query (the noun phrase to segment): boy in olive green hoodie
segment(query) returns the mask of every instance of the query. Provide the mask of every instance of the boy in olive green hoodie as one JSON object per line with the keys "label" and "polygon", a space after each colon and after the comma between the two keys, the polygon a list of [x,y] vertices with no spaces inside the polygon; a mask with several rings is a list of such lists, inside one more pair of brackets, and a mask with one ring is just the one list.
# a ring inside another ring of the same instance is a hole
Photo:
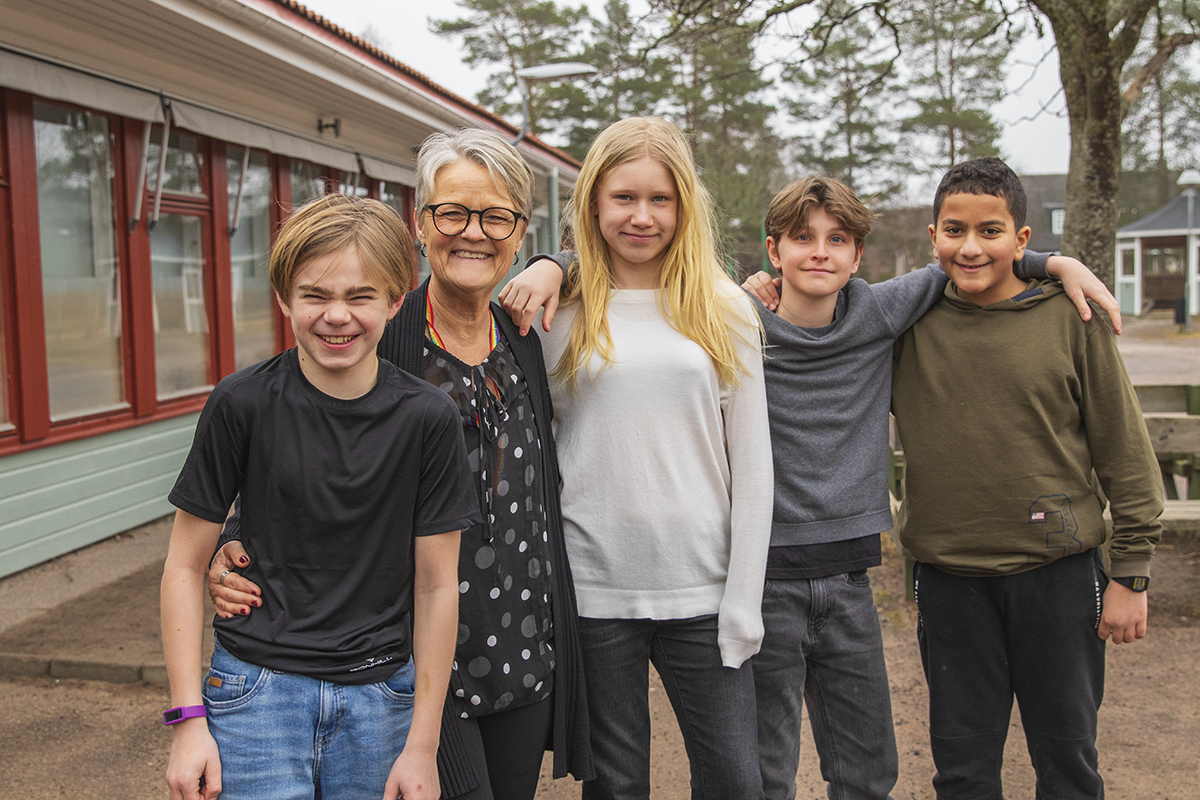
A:
{"label": "boy in olive green hoodie", "polygon": [[[1013,696],[1018,702],[1041,798],[1102,798],[1095,745],[1097,711],[1102,699],[1105,639],[1121,645],[1146,635],[1148,566],[1161,530],[1162,496],[1157,467],[1135,394],[1107,324],[1097,317],[1082,322],[1058,284],[1020,280],[1011,269],[1028,242],[1024,193],[1016,175],[1000,159],[979,159],[951,168],[938,187],[930,233],[939,262],[951,280],[943,298],[896,343],[892,403],[907,460],[905,500],[900,513],[901,541],[914,556],[920,649],[930,693],[930,732],[938,798],[1001,797],[1000,773]],[[1100,548],[1107,536],[1103,514],[1106,498],[1112,507],[1111,566],[1105,570]]]}

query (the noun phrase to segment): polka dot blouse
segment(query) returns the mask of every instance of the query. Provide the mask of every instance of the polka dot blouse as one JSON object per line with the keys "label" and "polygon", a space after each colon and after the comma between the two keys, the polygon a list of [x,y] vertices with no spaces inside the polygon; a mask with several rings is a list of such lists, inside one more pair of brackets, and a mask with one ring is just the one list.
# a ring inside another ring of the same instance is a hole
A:
{"label": "polka dot blouse", "polygon": [[551,569],[540,463],[541,444],[533,420],[533,406],[522,374],[502,335],[490,355],[478,366],[467,365],[429,340],[424,343],[424,380],[445,390],[459,408],[470,464],[477,485],[484,522],[462,532],[459,565],[460,592],[458,637],[450,685],[462,717],[474,717],[531,704],[547,697],[552,690],[554,661],[551,604]]}

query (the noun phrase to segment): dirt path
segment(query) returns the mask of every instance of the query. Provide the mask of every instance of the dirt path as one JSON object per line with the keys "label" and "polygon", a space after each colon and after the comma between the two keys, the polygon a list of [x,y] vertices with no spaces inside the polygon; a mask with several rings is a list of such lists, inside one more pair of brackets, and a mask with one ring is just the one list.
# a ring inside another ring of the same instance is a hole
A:
{"label": "dirt path", "polygon": [[[1109,647],[1107,692],[1100,719],[1101,764],[1110,797],[1131,800],[1200,798],[1200,762],[1197,758],[1200,711],[1200,544],[1167,536],[1155,561],[1150,636],[1134,645]],[[169,699],[164,687],[31,678],[0,678],[0,797],[39,800],[46,798],[165,798],[163,775],[171,737],[158,720]],[[903,566],[894,552],[887,552],[884,566],[872,572],[884,633],[901,767],[894,800],[931,798],[925,688],[916,647],[914,607],[903,600]],[[142,654],[157,648],[157,576],[99,589],[76,601],[93,613],[51,613],[7,631],[0,639],[0,652],[32,639],[58,647],[83,646],[90,652]],[[652,691],[653,730],[654,800],[684,800],[690,796],[687,763],[674,719],[661,687]],[[1032,776],[1018,722],[1013,721],[1004,774],[1008,797],[1033,798]],[[825,797],[812,742],[805,736],[797,795],[802,800]],[[564,800],[581,796],[578,783],[544,780],[537,798]]]}

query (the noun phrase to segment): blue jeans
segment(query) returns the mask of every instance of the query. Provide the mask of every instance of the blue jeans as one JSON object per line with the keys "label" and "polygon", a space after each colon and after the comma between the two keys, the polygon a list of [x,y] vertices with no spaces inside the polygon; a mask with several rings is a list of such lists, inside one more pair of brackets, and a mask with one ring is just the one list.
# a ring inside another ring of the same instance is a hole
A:
{"label": "blue jeans", "polygon": [[412,719],[415,670],[411,660],[384,682],[364,685],[343,685],[255,666],[234,657],[217,643],[203,688],[209,728],[219,748],[222,768],[222,800],[283,800],[381,797],[389,772],[403,748]]}
{"label": "blue jeans", "polygon": [[762,609],[765,634],[761,651],[751,659],[756,690],[760,766],[767,800],[793,800],[799,761],[802,709],[807,700],[811,728],[830,800],[884,800],[898,778],[898,759],[891,713],[890,692],[878,619],[868,574],[863,570],[815,579],[766,581]]}
{"label": "blue jeans", "polygon": [[763,796],[758,768],[753,680],[748,667],[737,669],[722,667],[718,643],[716,615],[674,620],[579,618],[596,778],[583,784],[583,800],[645,800],[650,797],[650,757],[649,666],[652,662],[659,674],[680,726],[691,767],[692,798],[710,800],[757,800]]}

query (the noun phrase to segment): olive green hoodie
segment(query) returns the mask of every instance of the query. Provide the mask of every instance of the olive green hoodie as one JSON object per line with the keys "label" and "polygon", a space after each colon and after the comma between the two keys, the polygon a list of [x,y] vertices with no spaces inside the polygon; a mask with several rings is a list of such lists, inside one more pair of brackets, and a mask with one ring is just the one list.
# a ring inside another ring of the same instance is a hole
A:
{"label": "olive green hoodie", "polygon": [[1136,396],[1106,320],[1098,314],[1085,323],[1057,283],[1031,280],[1023,293],[984,308],[960,299],[951,283],[940,301],[896,343],[892,405],[906,459],[905,499],[900,512],[901,541],[917,560],[959,575],[982,576],[1017,573],[1102,544],[1105,538],[1104,497],[1111,501],[1114,524],[1111,573],[1116,577],[1149,575],[1149,563],[1161,532],[1162,490],[1158,470]]}

